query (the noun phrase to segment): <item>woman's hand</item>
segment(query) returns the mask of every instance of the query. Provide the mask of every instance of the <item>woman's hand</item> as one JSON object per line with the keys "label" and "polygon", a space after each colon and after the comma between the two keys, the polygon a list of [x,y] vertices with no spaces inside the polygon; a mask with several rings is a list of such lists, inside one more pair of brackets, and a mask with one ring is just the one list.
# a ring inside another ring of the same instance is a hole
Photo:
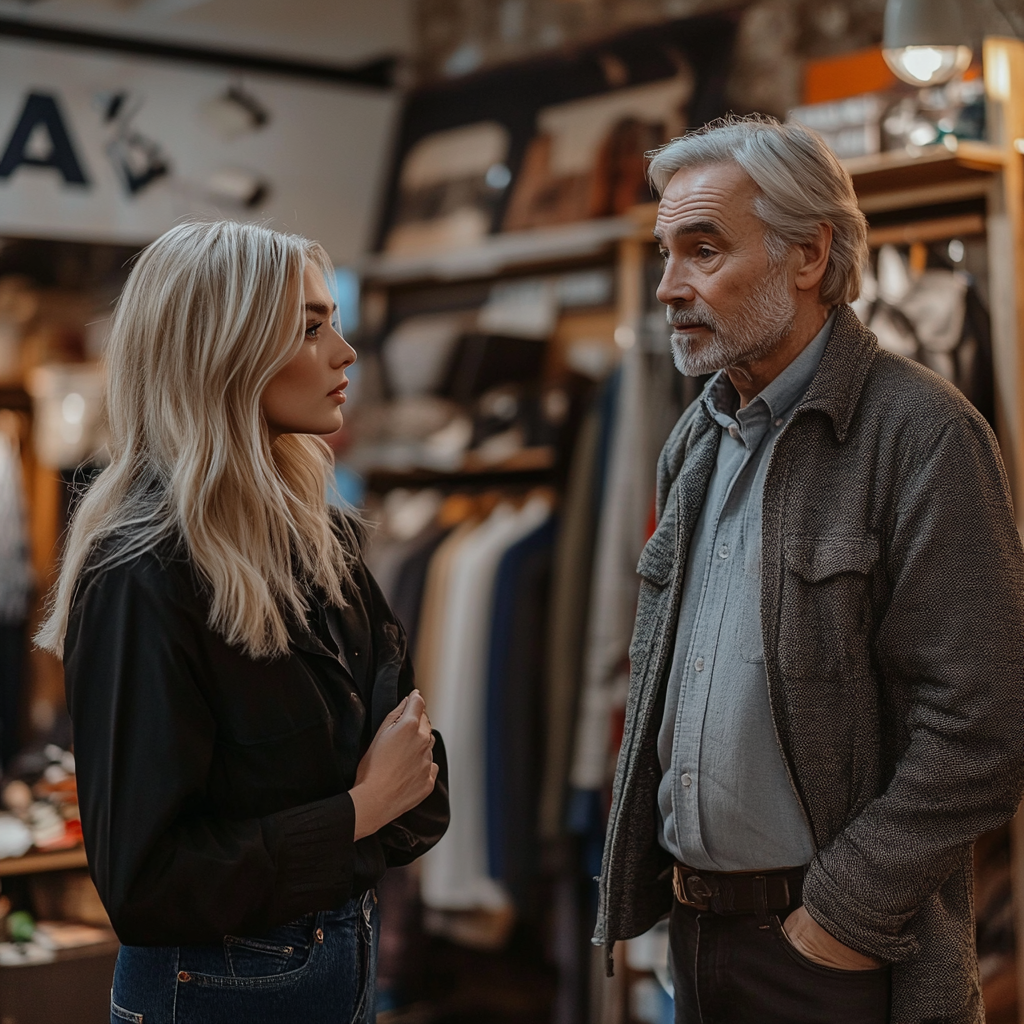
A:
{"label": "woman's hand", "polygon": [[432,759],[434,740],[422,695],[416,689],[385,718],[357,770],[356,783],[350,792],[355,809],[355,840],[373,834],[391,821],[420,804],[433,790],[438,770]]}

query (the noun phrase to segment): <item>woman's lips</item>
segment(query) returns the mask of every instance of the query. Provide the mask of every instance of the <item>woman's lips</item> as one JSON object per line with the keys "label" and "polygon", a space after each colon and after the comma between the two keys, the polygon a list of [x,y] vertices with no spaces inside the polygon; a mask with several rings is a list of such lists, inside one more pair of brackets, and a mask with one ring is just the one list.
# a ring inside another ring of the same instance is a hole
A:
{"label": "woman's lips", "polygon": [[339,385],[329,393],[328,397],[335,398],[339,403],[343,403],[346,401],[346,397],[344,393],[345,388],[347,388],[349,382],[346,380]]}

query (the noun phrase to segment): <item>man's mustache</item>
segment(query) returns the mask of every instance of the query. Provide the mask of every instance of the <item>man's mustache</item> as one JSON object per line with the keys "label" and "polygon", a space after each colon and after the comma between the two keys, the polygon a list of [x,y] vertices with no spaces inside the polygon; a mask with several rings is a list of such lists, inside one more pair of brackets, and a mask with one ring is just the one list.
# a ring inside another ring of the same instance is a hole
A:
{"label": "man's mustache", "polygon": [[675,327],[703,327],[713,332],[717,330],[717,323],[709,310],[694,307],[685,309],[676,309],[668,308],[666,314],[668,323]]}

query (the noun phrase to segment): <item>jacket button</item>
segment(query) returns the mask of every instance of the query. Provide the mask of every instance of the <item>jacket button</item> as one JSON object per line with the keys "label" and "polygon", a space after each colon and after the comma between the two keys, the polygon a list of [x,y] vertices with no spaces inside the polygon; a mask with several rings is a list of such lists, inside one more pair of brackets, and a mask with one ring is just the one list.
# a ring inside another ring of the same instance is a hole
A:
{"label": "jacket button", "polygon": [[683,773],[681,777],[681,782],[684,787],[689,788],[692,783],[692,776],[688,773]]}
{"label": "jacket button", "polygon": [[189,973],[185,971],[180,971],[177,976],[179,981],[185,983],[190,981],[191,977]]}
{"label": "jacket button", "polygon": [[322,944],[324,939],[323,929],[318,927],[315,932],[315,937],[318,944]]}

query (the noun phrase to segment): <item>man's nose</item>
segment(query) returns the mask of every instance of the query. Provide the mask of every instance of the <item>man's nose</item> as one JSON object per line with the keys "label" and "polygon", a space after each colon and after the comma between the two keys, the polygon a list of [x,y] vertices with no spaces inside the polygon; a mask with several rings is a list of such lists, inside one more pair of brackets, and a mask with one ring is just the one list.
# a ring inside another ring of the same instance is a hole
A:
{"label": "man's nose", "polygon": [[666,264],[661,281],[656,292],[658,300],[667,306],[691,302],[696,298],[696,293],[681,267],[674,261],[670,259]]}

